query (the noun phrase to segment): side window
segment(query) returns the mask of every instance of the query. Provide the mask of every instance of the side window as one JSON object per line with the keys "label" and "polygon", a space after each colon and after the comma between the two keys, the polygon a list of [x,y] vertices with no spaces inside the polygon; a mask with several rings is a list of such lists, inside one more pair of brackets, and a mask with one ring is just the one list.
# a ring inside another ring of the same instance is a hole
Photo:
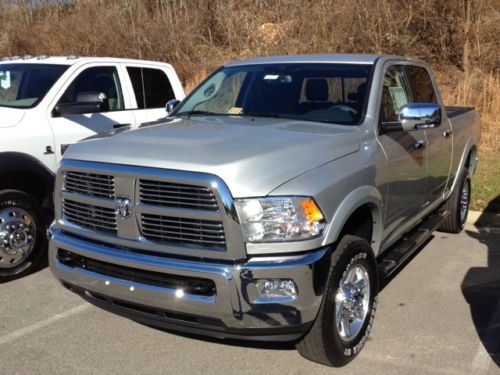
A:
{"label": "side window", "polygon": [[400,107],[408,103],[412,102],[410,89],[406,79],[403,66],[399,65],[393,65],[388,68],[384,77],[381,106],[381,121],[398,121],[398,116]]}
{"label": "side window", "polygon": [[413,90],[414,101],[420,103],[438,103],[437,99],[431,79],[426,69],[419,66],[409,65],[405,67]]}
{"label": "side window", "polygon": [[116,111],[124,109],[124,105],[122,92],[118,74],[116,67],[107,66],[105,67],[95,67],[89,68],[80,73],[76,79],[71,83],[62,96],[58,104],[65,104],[81,102],[85,102],[90,95],[98,93],[104,100],[104,111]]}
{"label": "side window", "polygon": [[132,67],[126,67],[131,80],[137,103],[138,109],[142,109],[163,108],[170,99],[176,99],[170,82],[165,72],[159,69]]}

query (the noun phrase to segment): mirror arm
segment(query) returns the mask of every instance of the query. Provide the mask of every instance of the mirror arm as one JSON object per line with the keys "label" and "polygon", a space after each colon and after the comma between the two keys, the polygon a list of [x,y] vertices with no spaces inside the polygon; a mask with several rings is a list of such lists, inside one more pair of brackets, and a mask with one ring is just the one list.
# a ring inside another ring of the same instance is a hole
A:
{"label": "mirror arm", "polygon": [[395,131],[399,131],[404,130],[400,121],[387,121],[385,122],[381,122],[379,126],[380,132],[382,134]]}

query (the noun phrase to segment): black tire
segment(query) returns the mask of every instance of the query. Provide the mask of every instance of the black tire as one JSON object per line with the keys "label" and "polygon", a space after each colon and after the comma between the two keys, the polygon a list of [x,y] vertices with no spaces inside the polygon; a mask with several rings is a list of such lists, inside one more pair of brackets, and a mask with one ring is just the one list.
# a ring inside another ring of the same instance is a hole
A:
{"label": "black tire", "polygon": [[[445,209],[449,211],[450,215],[442,222],[439,228],[439,231],[450,233],[458,233],[462,231],[466,222],[469,208],[471,188],[471,183],[467,167],[464,168],[461,174],[457,185],[445,204]],[[465,203],[463,198],[464,188],[467,190],[467,198]],[[465,204],[465,215],[461,212]]]}
{"label": "black tire", "polygon": [[[0,267],[0,282],[9,280],[15,278],[21,277],[33,271],[42,261],[46,259],[47,246],[46,231],[46,218],[40,205],[34,197],[24,192],[16,190],[2,190],[0,193],[0,212],[7,210],[10,208],[16,209],[20,209],[29,214],[35,229],[32,231],[34,235],[33,241],[33,245],[28,255],[13,267]],[[2,257],[2,249],[0,246],[0,257]]]}
{"label": "black tire", "polygon": [[[310,330],[297,345],[297,349],[302,356],[308,359],[328,366],[339,367],[345,365],[356,357],[366,342],[373,325],[377,304],[378,280],[376,264],[371,247],[364,239],[350,235],[345,235],[334,250],[326,289],[318,315]],[[364,321],[357,334],[352,336],[348,343],[342,337],[337,327],[336,308],[336,297],[341,281],[352,267],[361,265],[366,270],[368,275],[370,292],[368,306]]]}

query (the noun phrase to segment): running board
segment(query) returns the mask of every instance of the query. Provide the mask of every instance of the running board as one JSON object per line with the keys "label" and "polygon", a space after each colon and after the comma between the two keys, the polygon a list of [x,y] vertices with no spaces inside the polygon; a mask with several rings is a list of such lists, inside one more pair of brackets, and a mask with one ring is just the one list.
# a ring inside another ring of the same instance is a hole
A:
{"label": "running board", "polygon": [[425,218],[417,227],[408,233],[390,249],[385,252],[384,253],[379,261],[379,275],[381,280],[388,277],[392,274],[413,254],[418,250],[421,246],[450,214],[450,211],[438,211]]}

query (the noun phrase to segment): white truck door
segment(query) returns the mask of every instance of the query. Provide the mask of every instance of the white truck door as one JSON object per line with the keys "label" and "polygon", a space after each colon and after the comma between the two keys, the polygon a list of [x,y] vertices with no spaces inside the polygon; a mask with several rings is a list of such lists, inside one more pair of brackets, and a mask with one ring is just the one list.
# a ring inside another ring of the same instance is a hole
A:
{"label": "white truck door", "polygon": [[142,123],[154,121],[164,118],[167,115],[165,107],[167,102],[172,99],[177,99],[182,100],[185,96],[176,74],[173,70],[167,67],[139,65],[137,64],[125,64],[125,69],[130,78],[133,93],[135,97],[136,109],[134,112],[138,122]]}
{"label": "white truck door", "polygon": [[[129,98],[125,97],[122,88],[122,83],[128,77],[121,77],[116,64],[101,64],[97,66],[85,67],[77,71],[76,75],[61,91],[54,102],[48,109],[48,118],[54,134],[56,158],[59,163],[66,148],[82,139],[117,128],[129,125],[136,126],[134,112],[127,110]],[[91,109],[92,104],[96,104],[96,96],[103,104]],[[63,110],[57,111],[58,108],[66,108]]]}

